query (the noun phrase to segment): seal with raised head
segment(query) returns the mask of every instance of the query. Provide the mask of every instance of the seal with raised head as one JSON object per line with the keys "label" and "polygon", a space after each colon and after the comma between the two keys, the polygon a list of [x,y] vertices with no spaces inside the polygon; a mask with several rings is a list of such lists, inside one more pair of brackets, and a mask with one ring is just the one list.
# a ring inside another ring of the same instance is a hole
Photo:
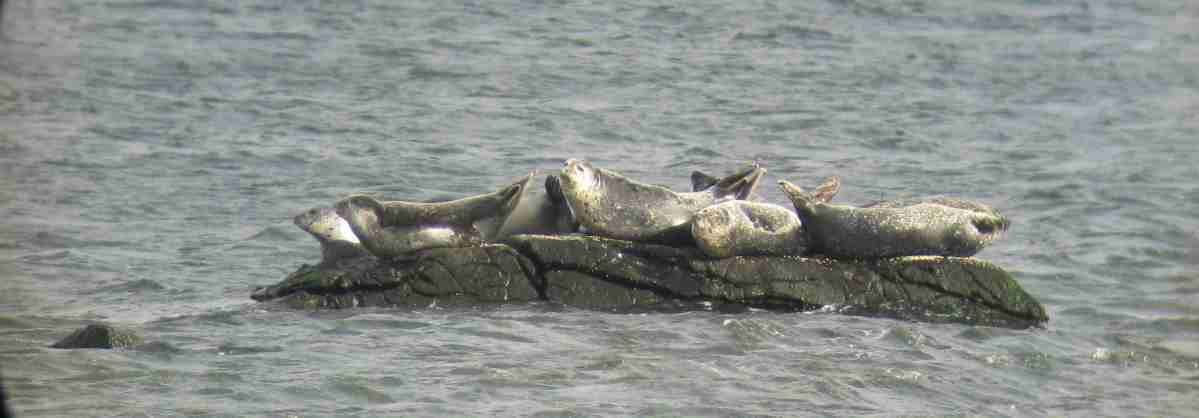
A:
{"label": "seal with raised head", "polygon": [[524,193],[519,202],[500,227],[496,235],[497,240],[514,235],[523,234],[553,235],[568,234],[578,231],[578,227],[561,191],[560,181],[556,175],[548,175],[543,189],[532,187],[525,188]]}
{"label": "seal with raised head", "polygon": [[[974,255],[1002,234],[1009,227],[1009,220],[983,205],[958,199],[954,202],[944,201],[953,205],[926,202],[894,203],[885,204],[881,207],[855,207],[818,201],[815,194],[805,192],[799,187],[781,179],[778,184],[794,205],[801,221],[813,252],[833,257],[858,258],[874,258],[921,255],[955,256],[964,257]],[[976,210],[984,207],[991,210]]]}
{"label": "seal with raised head", "polygon": [[[769,203],[740,200],[732,200],[707,207],[697,212],[691,226],[691,232],[697,246],[709,256],[717,258],[725,258],[737,256],[780,255],[801,255],[808,250],[807,238],[803,231],[803,224],[792,209]],[[822,202],[829,202],[840,188],[836,178],[828,178],[814,193],[815,198]]]}
{"label": "seal with raised head", "polygon": [[338,215],[333,208],[312,208],[294,217],[293,222],[296,226],[312,235],[321,245],[322,260],[321,264],[335,263],[342,260],[371,255],[368,251],[364,248],[346,220]]}
{"label": "seal with raised head", "polygon": [[338,215],[346,220],[354,234],[369,252],[381,258],[393,258],[428,248],[459,247],[476,246],[494,238],[503,222],[517,205],[524,189],[533,175],[531,175],[495,192],[446,202],[430,203],[395,201],[381,202],[369,196],[353,195],[339,201],[336,206]]}
{"label": "seal with raised head", "polygon": [[741,170],[725,178],[703,191],[679,193],[664,187],[637,182],[611,171],[594,167],[586,161],[572,159],[567,161],[559,176],[563,195],[581,228],[594,235],[630,241],[676,244],[692,242],[689,222],[699,210],[724,200],[744,199],[754,191],[765,170],[755,164]]}

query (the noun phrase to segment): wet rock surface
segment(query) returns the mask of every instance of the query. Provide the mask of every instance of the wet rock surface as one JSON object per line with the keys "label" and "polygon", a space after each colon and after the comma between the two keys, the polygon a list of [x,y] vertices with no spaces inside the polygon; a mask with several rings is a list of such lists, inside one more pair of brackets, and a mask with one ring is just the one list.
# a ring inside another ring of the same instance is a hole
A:
{"label": "wet rock surface", "polygon": [[987,261],[974,258],[921,256],[868,260],[847,260],[812,257],[737,257],[712,260],[697,249],[638,243],[587,236],[549,236],[523,235],[480,247],[425,250],[407,259],[379,260],[372,257],[302,267],[277,284],[256,290],[251,296],[258,301],[274,300],[296,308],[337,308],[367,306],[425,306],[468,305],[546,300],[587,309],[607,309],[729,305],[793,311],[832,308],[845,313],[1023,328],[1044,323],[1048,319],[1042,305],[1024,291],[1008,273]]}

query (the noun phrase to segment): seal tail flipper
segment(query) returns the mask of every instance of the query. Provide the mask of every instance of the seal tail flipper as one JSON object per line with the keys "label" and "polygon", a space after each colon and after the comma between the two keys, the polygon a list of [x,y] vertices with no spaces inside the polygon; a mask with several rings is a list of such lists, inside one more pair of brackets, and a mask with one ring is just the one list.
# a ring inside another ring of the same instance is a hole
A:
{"label": "seal tail flipper", "polygon": [[731,175],[719,180],[713,187],[717,198],[731,197],[738,200],[746,200],[755,191],[760,181],[767,171],[755,162]]}
{"label": "seal tail flipper", "polygon": [[812,194],[814,200],[824,203],[830,202],[836,195],[839,191],[840,185],[839,177],[835,176],[829,176],[824,179],[820,185],[818,185]]}
{"label": "seal tail flipper", "polygon": [[692,192],[697,192],[706,190],[716,184],[721,180],[697,170],[692,172],[691,177]]}

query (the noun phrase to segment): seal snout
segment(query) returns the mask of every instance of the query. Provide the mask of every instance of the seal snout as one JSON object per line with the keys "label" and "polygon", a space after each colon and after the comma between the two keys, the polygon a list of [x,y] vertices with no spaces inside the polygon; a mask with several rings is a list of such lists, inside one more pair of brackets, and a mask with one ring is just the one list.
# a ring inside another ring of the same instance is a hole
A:
{"label": "seal snout", "polygon": [[293,224],[307,231],[311,225],[317,221],[321,216],[321,208],[312,208],[301,213],[293,217]]}

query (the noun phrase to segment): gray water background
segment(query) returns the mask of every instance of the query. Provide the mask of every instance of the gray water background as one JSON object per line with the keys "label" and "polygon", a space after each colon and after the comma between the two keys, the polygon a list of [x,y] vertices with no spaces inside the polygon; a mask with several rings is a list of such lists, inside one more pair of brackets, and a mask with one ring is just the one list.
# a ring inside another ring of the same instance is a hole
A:
{"label": "gray water background", "polygon": [[[18,416],[480,416],[1197,416],[1199,398],[1199,6],[1182,0],[970,1],[933,0],[420,2],[416,1],[9,1],[0,26],[0,373]],[[292,215],[358,190],[411,201],[486,192],[535,169],[552,170],[574,156],[647,182],[685,188],[689,171],[726,172],[752,159],[770,170],[762,191],[768,200],[783,202],[773,182],[785,178],[807,186],[832,173],[843,177],[842,203],[949,193],[990,203],[1015,221],[1009,235],[979,255],[1008,269],[1049,311],[1045,329],[1014,330],[848,316],[836,313],[706,312],[636,314],[579,310],[543,303],[483,307],[298,311],[252,302],[249,292],[319,258],[317,243],[289,223]],[[142,350],[52,350],[45,347],[90,320],[131,327],[158,345]]]}

